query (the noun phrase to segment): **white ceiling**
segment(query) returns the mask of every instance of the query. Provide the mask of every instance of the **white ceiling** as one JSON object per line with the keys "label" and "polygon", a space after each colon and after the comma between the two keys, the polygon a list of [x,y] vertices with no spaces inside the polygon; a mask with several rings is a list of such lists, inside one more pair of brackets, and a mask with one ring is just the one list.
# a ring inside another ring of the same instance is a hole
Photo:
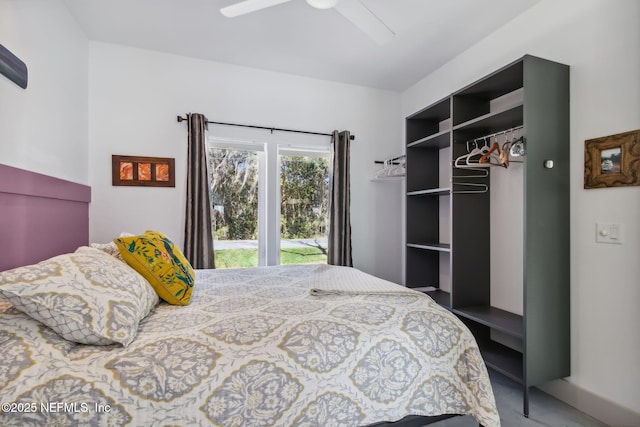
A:
{"label": "white ceiling", "polygon": [[295,0],[235,18],[226,18],[220,14],[219,8],[232,4],[238,0],[64,0],[69,9],[91,40],[113,43],[187,56],[334,81],[399,91],[404,90],[540,0],[360,0],[397,34],[388,45],[379,46],[335,10],[320,10],[312,8],[303,0]]}

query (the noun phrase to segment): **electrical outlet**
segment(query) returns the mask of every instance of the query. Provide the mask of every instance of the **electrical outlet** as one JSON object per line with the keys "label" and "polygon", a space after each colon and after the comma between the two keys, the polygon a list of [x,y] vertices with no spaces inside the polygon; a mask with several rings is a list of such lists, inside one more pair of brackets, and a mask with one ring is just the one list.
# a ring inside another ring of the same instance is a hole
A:
{"label": "electrical outlet", "polygon": [[596,243],[623,244],[623,224],[613,223],[596,223]]}

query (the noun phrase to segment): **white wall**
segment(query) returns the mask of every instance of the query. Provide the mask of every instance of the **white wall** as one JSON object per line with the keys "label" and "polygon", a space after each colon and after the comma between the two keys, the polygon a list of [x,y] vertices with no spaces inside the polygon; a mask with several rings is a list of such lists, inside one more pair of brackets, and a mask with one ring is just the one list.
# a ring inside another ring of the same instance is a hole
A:
{"label": "white wall", "polygon": [[[572,375],[567,380],[574,396],[566,398],[586,412],[595,409],[580,399],[581,392],[611,401],[636,414],[640,414],[640,335],[637,331],[640,320],[638,305],[640,301],[640,187],[583,190],[584,140],[640,128],[640,2],[633,0],[606,1],[602,0],[568,1],[544,0],[409,89],[402,96],[402,118],[526,54],[530,54],[570,65],[571,91],[571,166],[571,321]],[[625,228],[624,245],[595,244],[595,221],[624,223]],[[619,423],[610,418],[612,425],[632,425]]]}
{"label": "white wall", "polygon": [[[177,123],[176,116],[191,112],[204,113],[209,120],[326,132],[347,129],[357,136],[351,148],[352,168],[352,218],[354,265],[368,272],[392,280],[401,280],[401,190],[398,184],[368,182],[374,170],[374,160],[397,154],[401,150],[399,114],[400,97],[398,93],[329,82],[96,42],[90,42],[90,126],[90,182],[93,188],[90,237],[92,241],[108,241],[124,230],[135,233],[150,229],[160,229],[181,246],[183,240],[187,132],[185,123]],[[176,157],[176,188],[111,187],[111,154],[169,157]]]}
{"label": "white wall", "polygon": [[[400,281],[402,220],[400,183],[369,183],[374,160],[399,154],[404,117],[526,53],[571,65],[572,375],[567,381],[578,390],[585,390],[639,414],[640,410],[640,334],[636,333],[640,318],[640,262],[640,187],[583,190],[583,140],[640,128],[640,3],[636,0],[585,0],[545,0],[414,86],[400,96],[394,93],[279,74],[98,43],[90,43],[60,1],[41,0],[0,0],[0,42],[29,66],[29,86],[25,91],[0,75],[0,163],[92,185],[91,240],[104,242],[124,230],[135,232],[150,228],[160,228],[181,244],[183,221],[186,128],[175,121],[175,115],[200,111],[213,120],[260,124],[324,131],[349,128],[356,136],[352,151],[352,204],[355,262],[358,267],[382,277]],[[111,187],[110,154],[129,154],[175,157],[177,161],[176,189],[134,189]],[[620,246],[594,244],[595,221],[625,223],[625,244]],[[586,410],[578,392],[575,404]]]}
{"label": "white wall", "polygon": [[0,0],[0,43],[24,62],[28,68],[28,86],[26,90],[19,87],[5,77],[0,75],[0,163],[84,184],[88,183],[87,143],[88,129],[88,41],[64,5],[58,1],[34,0],[27,1],[13,0]]}

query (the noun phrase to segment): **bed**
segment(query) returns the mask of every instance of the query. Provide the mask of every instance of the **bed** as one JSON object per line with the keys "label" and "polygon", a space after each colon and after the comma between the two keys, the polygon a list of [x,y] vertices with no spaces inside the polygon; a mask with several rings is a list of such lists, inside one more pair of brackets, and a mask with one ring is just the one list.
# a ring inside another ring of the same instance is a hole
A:
{"label": "bed", "polygon": [[351,268],[320,265],[283,266],[222,270],[195,270],[187,305],[169,304],[159,297],[145,277],[107,244],[81,246],[75,251],[0,273],[0,426],[84,425],[179,426],[343,426],[422,425],[448,414],[470,414],[482,425],[489,427],[500,425],[489,378],[473,336],[457,318],[424,295]]}

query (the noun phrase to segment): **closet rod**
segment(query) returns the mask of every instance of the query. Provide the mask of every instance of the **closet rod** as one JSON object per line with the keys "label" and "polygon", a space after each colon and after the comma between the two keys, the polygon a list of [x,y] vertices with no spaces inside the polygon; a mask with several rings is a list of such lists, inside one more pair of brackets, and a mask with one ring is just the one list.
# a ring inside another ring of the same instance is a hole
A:
{"label": "closet rod", "polygon": [[[207,123],[220,125],[242,127],[269,130],[272,134],[274,130],[275,131],[279,131],[297,133],[316,135],[329,136],[333,134],[308,131],[296,130],[280,128],[252,125],[238,124],[232,123],[211,121],[207,121]],[[179,123],[188,119],[178,115],[177,120]],[[350,135],[350,140],[355,140],[355,135]]]}
{"label": "closet rod", "polygon": [[[386,160],[388,161],[383,161],[375,160],[374,163],[377,164],[385,164],[385,162],[394,162],[401,159],[406,158],[406,155],[400,155],[400,156],[390,159]],[[399,164],[397,163],[391,163],[394,164]]]}
{"label": "closet rod", "polygon": [[469,140],[465,141],[468,142],[466,143],[473,142],[485,139],[489,139],[495,136],[506,134],[512,132],[523,129],[523,126],[517,126],[512,128],[494,133],[487,135],[486,135]]}

